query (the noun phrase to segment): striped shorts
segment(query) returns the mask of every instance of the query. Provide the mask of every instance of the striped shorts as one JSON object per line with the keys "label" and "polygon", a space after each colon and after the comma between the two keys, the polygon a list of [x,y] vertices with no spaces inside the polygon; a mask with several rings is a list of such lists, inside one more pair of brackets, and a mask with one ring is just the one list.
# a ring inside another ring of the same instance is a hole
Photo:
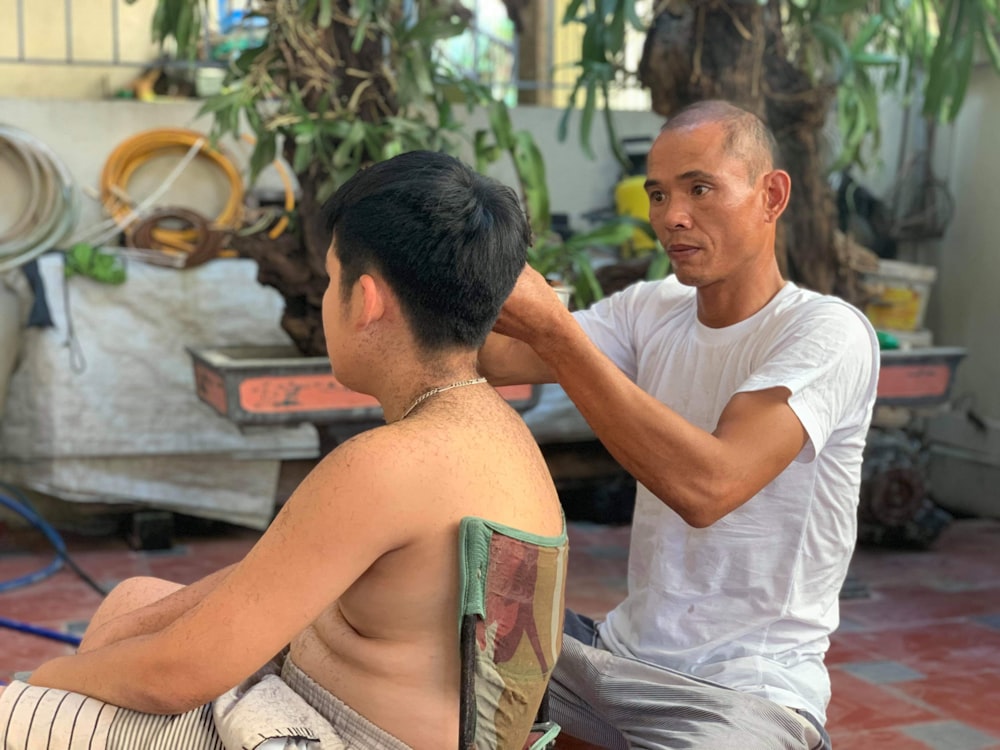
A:
{"label": "striped shorts", "polygon": [[405,744],[366,719],[320,686],[287,658],[280,667],[274,662],[244,684],[206,705],[180,715],[155,715],[118,707],[78,693],[34,686],[15,680],[0,693],[0,750],[228,750],[251,747],[261,750],[409,750]]}
{"label": "striped shorts", "polygon": [[640,661],[618,656],[603,648],[593,622],[567,610],[563,649],[549,685],[549,705],[552,720],[561,725],[563,733],[612,750],[662,750],[680,748],[696,750],[831,750],[828,734],[812,717],[756,696]]}

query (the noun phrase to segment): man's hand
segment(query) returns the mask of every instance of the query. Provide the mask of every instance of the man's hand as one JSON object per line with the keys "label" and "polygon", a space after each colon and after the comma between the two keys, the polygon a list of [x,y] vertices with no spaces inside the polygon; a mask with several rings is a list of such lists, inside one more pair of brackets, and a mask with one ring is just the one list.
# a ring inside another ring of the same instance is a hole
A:
{"label": "man's hand", "polygon": [[562,317],[569,317],[568,310],[546,280],[536,271],[526,264],[511,294],[505,303],[493,331],[522,341],[535,348],[543,345]]}

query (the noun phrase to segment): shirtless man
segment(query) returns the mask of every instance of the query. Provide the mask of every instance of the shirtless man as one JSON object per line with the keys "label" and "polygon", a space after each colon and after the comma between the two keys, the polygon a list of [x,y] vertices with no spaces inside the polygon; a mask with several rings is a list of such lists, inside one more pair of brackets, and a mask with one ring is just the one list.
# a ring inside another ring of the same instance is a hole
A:
{"label": "shirtless man", "polygon": [[81,693],[117,706],[151,714],[182,714],[210,702],[246,679],[286,646],[296,667],[390,737],[375,745],[433,750],[456,745],[459,719],[458,528],[461,517],[478,516],[537,535],[555,537],[565,532],[557,494],[534,440],[519,416],[477,373],[477,353],[524,265],[530,232],[514,192],[446,155],[415,151],[368,168],[347,181],[326,206],[332,241],[326,262],[330,281],[322,306],[329,358],[340,383],[379,399],[387,424],[346,441],[323,459],[295,492],[244,560],[187,587],[156,579],[130,579],[117,586],[95,615],[78,654],[54,659],[33,672],[31,684]]}

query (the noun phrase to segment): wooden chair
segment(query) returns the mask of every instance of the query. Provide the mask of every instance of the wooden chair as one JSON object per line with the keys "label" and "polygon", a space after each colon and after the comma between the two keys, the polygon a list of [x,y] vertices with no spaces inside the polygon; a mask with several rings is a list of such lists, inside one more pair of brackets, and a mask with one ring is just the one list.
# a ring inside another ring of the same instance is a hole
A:
{"label": "wooden chair", "polygon": [[461,572],[460,615],[461,679],[459,750],[540,750],[553,747],[559,727],[548,719],[547,684],[561,647],[568,544],[565,529],[560,537],[541,537],[475,517],[466,517],[460,524],[460,560]]}

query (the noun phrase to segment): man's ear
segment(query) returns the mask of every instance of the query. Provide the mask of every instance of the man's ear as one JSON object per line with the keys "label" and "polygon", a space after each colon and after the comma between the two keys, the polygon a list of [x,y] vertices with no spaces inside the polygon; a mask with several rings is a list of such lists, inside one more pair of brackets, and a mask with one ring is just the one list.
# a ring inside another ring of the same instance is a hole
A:
{"label": "man's ear", "polygon": [[385,283],[369,274],[362,274],[357,282],[359,287],[359,301],[360,307],[356,321],[359,328],[365,328],[381,319],[386,312],[388,290]]}
{"label": "man's ear", "polygon": [[773,170],[763,176],[763,185],[765,200],[765,216],[768,223],[776,222],[787,206],[791,189],[791,180],[789,174],[783,170]]}

